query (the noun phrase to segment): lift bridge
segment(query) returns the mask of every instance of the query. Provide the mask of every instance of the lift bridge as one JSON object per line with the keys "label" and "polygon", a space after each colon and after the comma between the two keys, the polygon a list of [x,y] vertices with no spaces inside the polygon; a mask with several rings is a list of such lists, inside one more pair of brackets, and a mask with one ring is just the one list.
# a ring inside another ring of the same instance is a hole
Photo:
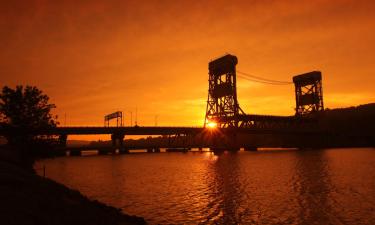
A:
{"label": "lift bridge", "polygon": [[[296,112],[294,116],[276,116],[266,115],[246,114],[241,108],[237,99],[237,90],[236,85],[237,79],[236,72],[236,66],[238,62],[237,57],[229,54],[214,60],[209,63],[209,84],[207,106],[204,127],[213,122],[221,128],[247,128],[270,129],[286,129],[299,128],[308,129],[313,128],[317,113],[324,111],[322,89],[322,79],[321,72],[315,71],[293,77],[293,81],[295,86],[296,106]],[[262,82],[273,84],[288,84],[292,82],[275,81],[263,78],[255,77]]]}
{"label": "lift bridge", "polygon": [[[250,75],[236,70],[236,66],[238,62],[237,57],[233,55],[228,54],[209,62],[208,68],[209,73],[209,84],[208,95],[205,119],[203,127],[155,127],[133,126],[122,126],[122,113],[118,112],[105,116],[105,127],[65,127],[43,128],[28,130],[23,130],[15,128],[0,128],[0,135],[9,135],[13,133],[23,133],[42,135],[55,135],[59,136],[61,146],[66,146],[67,135],[106,134],[110,134],[114,146],[119,144],[122,149],[125,135],[157,135],[180,136],[190,137],[209,133],[214,136],[210,130],[205,127],[211,123],[217,124],[217,134],[232,138],[238,134],[266,134],[275,135],[296,134],[298,135],[305,134],[309,135],[321,132],[316,127],[317,122],[316,115],[324,110],[322,90],[322,79],[321,72],[315,71],[292,77],[295,88],[295,96],[296,100],[295,115],[291,116],[280,116],[247,114],[242,110],[238,102],[237,95],[237,71],[244,79],[258,79],[258,81],[269,84],[293,84],[290,82],[276,81]],[[109,127],[109,119],[117,118],[117,126],[113,127]],[[119,127],[118,118],[120,118],[120,125]],[[219,140],[223,136],[218,136]]]}

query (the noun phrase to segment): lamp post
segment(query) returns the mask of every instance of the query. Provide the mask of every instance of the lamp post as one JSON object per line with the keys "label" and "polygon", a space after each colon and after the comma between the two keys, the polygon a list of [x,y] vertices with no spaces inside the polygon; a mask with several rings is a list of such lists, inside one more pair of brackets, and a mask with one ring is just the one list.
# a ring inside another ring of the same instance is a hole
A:
{"label": "lamp post", "polygon": [[130,114],[130,126],[132,126],[132,111],[128,111]]}

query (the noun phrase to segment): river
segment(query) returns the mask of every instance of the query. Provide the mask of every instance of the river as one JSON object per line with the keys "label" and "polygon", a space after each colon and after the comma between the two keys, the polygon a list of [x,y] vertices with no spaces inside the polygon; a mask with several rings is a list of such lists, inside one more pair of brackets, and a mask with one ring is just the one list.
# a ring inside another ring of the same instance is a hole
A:
{"label": "river", "polygon": [[84,195],[121,209],[126,213],[144,217],[149,224],[375,224],[375,148],[351,148],[343,149],[269,151],[226,153],[218,155],[208,152],[136,154],[99,156],[63,157],[38,161],[36,165],[38,173],[42,174],[40,168],[44,165],[46,169],[46,176],[69,187],[79,190]]}

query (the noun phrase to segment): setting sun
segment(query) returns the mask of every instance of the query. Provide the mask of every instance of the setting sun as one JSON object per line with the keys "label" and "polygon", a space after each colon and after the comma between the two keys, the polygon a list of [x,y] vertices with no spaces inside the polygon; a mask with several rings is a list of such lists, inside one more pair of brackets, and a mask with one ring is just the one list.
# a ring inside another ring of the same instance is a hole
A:
{"label": "setting sun", "polygon": [[212,121],[210,121],[209,123],[208,121],[207,127],[211,129],[213,129],[217,128],[217,123]]}

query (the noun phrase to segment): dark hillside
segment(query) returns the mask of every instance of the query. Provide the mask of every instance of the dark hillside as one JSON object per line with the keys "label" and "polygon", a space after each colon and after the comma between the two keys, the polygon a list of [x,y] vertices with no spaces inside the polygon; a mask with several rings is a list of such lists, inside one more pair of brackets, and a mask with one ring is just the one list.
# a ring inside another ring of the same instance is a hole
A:
{"label": "dark hillside", "polygon": [[375,103],[371,103],[369,104],[365,104],[354,107],[331,109],[327,109],[324,114],[321,118],[321,125],[326,128],[336,131],[341,132],[349,132],[355,134],[361,134],[365,135],[374,136],[375,134]]}

